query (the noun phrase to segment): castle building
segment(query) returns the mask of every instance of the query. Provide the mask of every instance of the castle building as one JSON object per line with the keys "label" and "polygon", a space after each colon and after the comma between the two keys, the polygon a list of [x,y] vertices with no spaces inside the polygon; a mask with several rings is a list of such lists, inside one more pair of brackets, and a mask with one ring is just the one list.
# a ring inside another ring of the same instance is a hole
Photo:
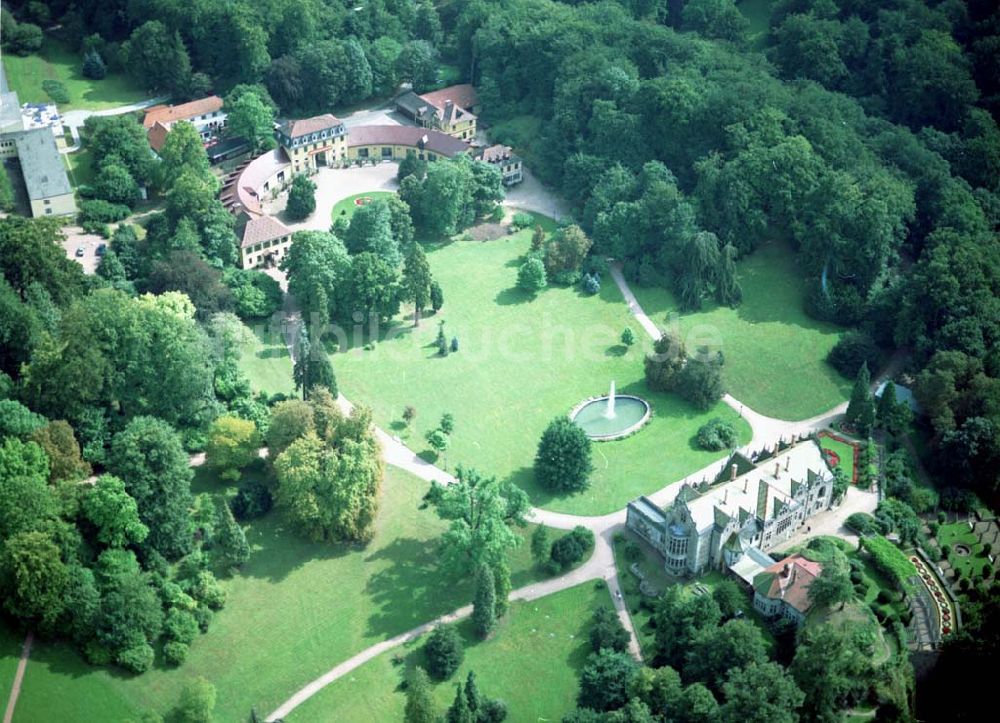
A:
{"label": "castle building", "polygon": [[765,553],[790,537],[815,514],[830,507],[832,500],[832,475],[817,444],[809,440],[756,464],[737,452],[731,456],[720,479],[703,492],[685,482],[669,508],[663,510],[644,496],[628,504],[627,526],[663,554],[665,571],[676,576],[696,576],[711,570],[728,571],[752,584],[754,576],[774,562]]}
{"label": "castle building", "polygon": [[288,121],[280,125],[275,134],[277,141],[291,162],[291,171],[293,175],[305,172],[314,172],[318,168],[324,166],[334,166],[347,157],[347,128],[341,120],[331,114],[324,114],[305,119]]}

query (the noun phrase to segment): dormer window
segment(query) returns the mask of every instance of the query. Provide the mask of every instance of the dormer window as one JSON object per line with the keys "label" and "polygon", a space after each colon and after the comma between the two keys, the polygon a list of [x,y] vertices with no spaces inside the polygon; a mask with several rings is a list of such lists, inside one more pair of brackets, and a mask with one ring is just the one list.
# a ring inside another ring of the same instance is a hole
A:
{"label": "dormer window", "polygon": [[321,138],[324,138],[324,140],[327,136],[327,131],[325,130],[321,132]]}

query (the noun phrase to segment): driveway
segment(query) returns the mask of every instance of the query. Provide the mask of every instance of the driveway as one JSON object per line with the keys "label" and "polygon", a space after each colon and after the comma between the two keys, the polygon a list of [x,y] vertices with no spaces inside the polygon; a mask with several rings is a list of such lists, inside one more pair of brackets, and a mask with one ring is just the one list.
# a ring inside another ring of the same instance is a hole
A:
{"label": "driveway", "polygon": [[[87,274],[95,274],[99,259],[96,253],[98,246],[103,243],[108,243],[105,239],[97,235],[84,233],[79,226],[67,226],[62,229],[66,237],[62,244],[68,258],[79,263]],[[81,257],[76,257],[76,249],[83,247],[85,254]]]}
{"label": "driveway", "polygon": [[[343,169],[323,168],[312,178],[317,187],[316,196],[316,209],[307,219],[297,222],[289,222],[282,217],[282,221],[293,231],[308,230],[317,230],[328,231],[332,223],[332,211],[336,203],[348,197],[359,193],[373,191],[395,191],[399,188],[396,179],[398,164],[391,162],[386,162],[373,166],[366,166]],[[265,204],[265,211],[270,214],[280,216],[287,201],[287,192],[283,192],[278,198]]]}
{"label": "driveway", "polygon": [[506,189],[506,197],[504,204],[510,208],[537,212],[558,220],[562,220],[570,215],[569,204],[543,185],[527,168],[523,168],[523,182]]}
{"label": "driveway", "polygon": [[394,110],[394,106],[389,104],[376,108],[362,109],[340,118],[348,128],[366,125],[407,125],[411,126],[416,125],[404,116]]}

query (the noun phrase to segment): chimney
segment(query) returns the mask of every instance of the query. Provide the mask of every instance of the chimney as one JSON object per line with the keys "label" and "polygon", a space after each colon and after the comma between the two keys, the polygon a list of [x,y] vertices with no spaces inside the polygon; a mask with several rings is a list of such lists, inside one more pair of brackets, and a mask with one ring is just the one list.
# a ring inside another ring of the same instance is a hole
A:
{"label": "chimney", "polygon": [[789,456],[786,456],[785,469],[786,473],[789,470],[790,466],[790,455],[788,455]]}
{"label": "chimney", "polygon": [[768,494],[768,485],[762,478],[758,484],[758,493],[756,511],[756,517],[762,521],[766,519],[766,514]]}
{"label": "chimney", "polygon": [[775,470],[774,475],[775,478],[778,478],[781,470],[780,469],[780,462],[777,462],[775,466]]}
{"label": "chimney", "polygon": [[736,465],[735,463],[731,465],[731,473],[730,480],[732,481],[736,479],[737,475],[737,463]]}
{"label": "chimney", "polygon": [[748,479],[746,478],[744,478],[744,483],[743,492],[746,493],[748,489]]}

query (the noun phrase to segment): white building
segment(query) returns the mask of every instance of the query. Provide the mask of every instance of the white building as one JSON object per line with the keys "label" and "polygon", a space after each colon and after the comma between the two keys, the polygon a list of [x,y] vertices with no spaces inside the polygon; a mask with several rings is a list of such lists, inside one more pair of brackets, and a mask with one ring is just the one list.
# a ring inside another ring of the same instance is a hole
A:
{"label": "white building", "polygon": [[761,553],[788,539],[812,516],[830,506],[832,499],[832,475],[817,444],[810,440],[799,444],[756,465],[738,452],[733,454],[726,468],[728,481],[719,480],[703,492],[685,483],[669,508],[664,511],[644,496],[627,505],[627,526],[659,550],[664,555],[666,572],[676,575],[698,575],[711,570],[727,570],[741,561],[749,550],[754,549],[754,557],[767,563],[767,556]]}

